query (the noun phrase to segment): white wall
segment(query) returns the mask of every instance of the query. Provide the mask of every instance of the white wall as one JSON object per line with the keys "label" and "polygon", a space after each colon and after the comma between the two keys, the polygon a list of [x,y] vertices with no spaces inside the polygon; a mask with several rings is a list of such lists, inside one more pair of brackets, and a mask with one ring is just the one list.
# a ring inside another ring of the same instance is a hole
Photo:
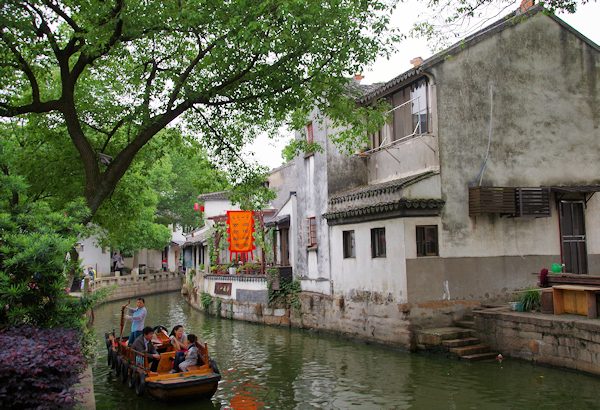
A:
{"label": "white wall", "polygon": [[[247,281],[243,281],[236,280],[236,276],[230,277],[227,275],[219,275],[219,278],[204,278],[203,285],[203,291],[210,294],[212,296],[216,296],[222,299],[231,299],[235,300],[237,292],[237,289],[250,290],[256,291],[257,290],[267,290],[267,284],[266,280]],[[232,284],[231,295],[229,296],[220,294],[216,295],[214,292],[215,282],[224,282]]]}
{"label": "white wall", "polygon": [[79,253],[79,257],[83,268],[90,266],[96,270],[98,276],[108,276],[110,273],[111,256],[110,255],[109,249],[104,250],[98,246],[97,241],[98,240],[96,236],[92,236],[90,237],[79,241],[79,244],[83,246],[83,248]]}
{"label": "white wall", "polygon": [[[295,239],[297,236],[297,230],[298,230],[296,222],[296,195],[292,195],[286,203],[282,207],[277,214],[277,216],[282,216],[289,215],[290,217],[289,236],[288,241],[289,253],[289,259],[290,265],[294,270],[296,263],[296,253],[297,243]],[[278,239],[277,246],[277,252],[281,253],[281,244]]]}
{"label": "white wall", "polygon": [[162,253],[160,250],[148,249],[143,249],[138,252],[138,264],[142,264],[146,265],[146,268],[158,271],[162,270]]}
{"label": "white wall", "polygon": [[205,207],[204,216],[205,218],[209,218],[221,215],[225,215],[227,210],[240,210],[239,206],[235,205],[235,206],[228,200],[206,200],[204,207]]}
{"label": "white wall", "polygon": [[[334,294],[347,294],[353,291],[365,291],[380,292],[393,295],[395,301],[402,303],[407,301],[405,232],[404,219],[397,218],[356,224],[336,225],[331,227],[331,266]],[[371,258],[371,229],[384,227],[386,236],[386,258]],[[354,230],[355,234],[355,258],[343,258],[343,231]]]}
{"label": "white wall", "polygon": [[168,271],[172,272],[176,272],[178,271],[179,261],[179,255],[181,254],[182,250],[179,246],[171,244],[169,247],[168,252],[168,268],[167,266]]}

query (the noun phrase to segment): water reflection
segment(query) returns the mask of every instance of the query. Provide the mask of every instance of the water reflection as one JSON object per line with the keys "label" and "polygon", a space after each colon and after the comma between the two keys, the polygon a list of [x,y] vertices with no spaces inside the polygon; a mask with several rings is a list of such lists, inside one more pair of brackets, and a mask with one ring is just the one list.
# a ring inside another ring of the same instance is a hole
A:
{"label": "water reflection", "polygon": [[[508,360],[501,365],[495,362],[475,363],[460,362],[437,355],[414,355],[376,346],[354,343],[328,335],[316,335],[311,332],[269,327],[207,316],[190,308],[177,293],[146,297],[149,325],[163,325],[170,329],[177,323],[206,341],[222,372],[222,379],[214,399],[176,404],[178,409],[255,409],[259,408],[288,409],[322,408],[333,409],[359,408],[368,409],[457,409],[556,408],[597,408],[595,395],[600,385],[599,378],[564,371],[534,366],[528,363]],[[111,375],[106,364],[106,351],[100,347],[100,358],[94,369],[97,409],[161,409],[166,405],[147,398],[138,398]],[[117,325],[120,302],[103,305],[96,313],[96,328],[99,334]]]}

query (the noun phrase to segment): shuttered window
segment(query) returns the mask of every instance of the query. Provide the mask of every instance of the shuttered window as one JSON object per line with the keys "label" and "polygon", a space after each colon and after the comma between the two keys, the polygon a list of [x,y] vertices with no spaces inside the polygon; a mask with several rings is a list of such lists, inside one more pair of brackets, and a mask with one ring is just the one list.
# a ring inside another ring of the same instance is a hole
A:
{"label": "shuttered window", "polygon": [[343,231],[343,258],[355,258],[355,233],[353,229],[349,231]]}
{"label": "shuttered window", "polygon": [[385,228],[372,228],[371,231],[371,242],[372,258],[386,257],[386,247]]}
{"label": "shuttered window", "polygon": [[317,235],[316,218],[314,217],[311,217],[307,218],[307,230],[308,234],[307,236],[308,240],[307,247],[313,247],[317,246]]}
{"label": "shuttered window", "polygon": [[437,225],[429,225],[427,226],[416,226],[416,235],[417,255],[418,257],[429,256],[439,256],[438,237],[438,229]]}

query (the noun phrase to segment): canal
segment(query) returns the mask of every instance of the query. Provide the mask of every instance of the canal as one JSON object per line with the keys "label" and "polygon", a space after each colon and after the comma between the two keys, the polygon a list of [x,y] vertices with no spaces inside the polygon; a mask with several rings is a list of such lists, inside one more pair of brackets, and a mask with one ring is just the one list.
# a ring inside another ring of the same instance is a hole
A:
{"label": "canal", "polygon": [[[250,409],[254,408],[295,409],[317,408],[336,409],[356,408],[371,409],[514,409],[551,408],[560,409],[598,408],[597,392],[600,388],[600,378],[567,371],[535,366],[529,363],[515,360],[469,363],[446,358],[442,355],[411,354],[378,346],[356,343],[333,336],[292,329],[269,327],[208,316],[189,307],[177,292],[145,297],[148,314],[145,324],[153,326],[161,324],[170,329],[174,324],[182,324],[188,333],[194,333],[209,344],[209,350],[221,369],[222,377],[218,390],[212,400],[176,403],[177,410],[194,409]],[[103,344],[99,344],[99,358],[93,369],[97,409],[163,409],[166,405],[145,397],[139,398],[112,375],[106,363],[106,351]],[[95,312],[95,328],[99,336],[109,329],[118,328],[121,301],[101,305]]]}

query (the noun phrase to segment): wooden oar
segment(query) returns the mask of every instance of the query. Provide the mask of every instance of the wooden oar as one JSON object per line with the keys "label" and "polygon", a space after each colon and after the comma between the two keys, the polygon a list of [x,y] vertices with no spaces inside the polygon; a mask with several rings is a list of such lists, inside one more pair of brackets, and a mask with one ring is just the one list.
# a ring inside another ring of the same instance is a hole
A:
{"label": "wooden oar", "polygon": [[125,308],[130,304],[131,300],[129,300],[127,304],[123,305],[121,309],[120,331],[119,344],[120,342],[122,337],[124,325],[125,320],[124,315]]}

